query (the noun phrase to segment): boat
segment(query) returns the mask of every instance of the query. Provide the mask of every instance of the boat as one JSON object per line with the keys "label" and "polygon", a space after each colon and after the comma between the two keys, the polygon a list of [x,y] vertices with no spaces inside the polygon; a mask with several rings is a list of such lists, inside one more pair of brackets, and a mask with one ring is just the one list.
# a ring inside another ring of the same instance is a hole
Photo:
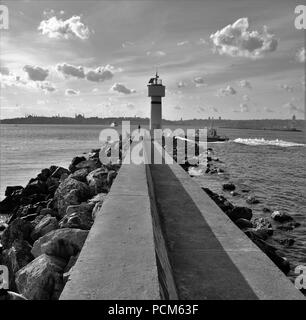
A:
{"label": "boat", "polygon": [[207,142],[221,142],[228,141],[229,139],[229,138],[225,136],[221,136],[217,134],[217,130],[211,127],[212,128],[208,129],[207,134]]}
{"label": "boat", "polygon": [[112,122],[110,125],[110,127],[117,127],[118,125],[118,123],[116,122]]}

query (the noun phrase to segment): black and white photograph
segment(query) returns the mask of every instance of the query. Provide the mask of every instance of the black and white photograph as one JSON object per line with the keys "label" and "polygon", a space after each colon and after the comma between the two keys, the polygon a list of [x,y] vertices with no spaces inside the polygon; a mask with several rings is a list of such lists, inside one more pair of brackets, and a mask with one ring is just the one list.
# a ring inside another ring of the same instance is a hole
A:
{"label": "black and white photograph", "polygon": [[2,300],[58,300],[58,306],[69,300],[100,300],[102,319],[142,319],[146,317],[203,318],[206,302],[226,300],[306,300],[306,173],[305,78],[306,4],[299,0],[14,0],[0,0],[0,305]]}

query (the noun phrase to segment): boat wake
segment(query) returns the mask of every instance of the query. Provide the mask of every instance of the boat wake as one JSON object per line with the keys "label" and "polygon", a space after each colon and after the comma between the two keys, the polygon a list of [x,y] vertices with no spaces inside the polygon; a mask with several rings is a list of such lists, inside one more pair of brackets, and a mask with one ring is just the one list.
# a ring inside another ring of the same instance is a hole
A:
{"label": "boat wake", "polygon": [[289,142],[281,140],[275,139],[277,140],[266,140],[263,138],[238,138],[232,141],[236,143],[243,144],[253,146],[266,145],[270,146],[289,147],[302,147],[306,145],[304,144],[292,142]]}

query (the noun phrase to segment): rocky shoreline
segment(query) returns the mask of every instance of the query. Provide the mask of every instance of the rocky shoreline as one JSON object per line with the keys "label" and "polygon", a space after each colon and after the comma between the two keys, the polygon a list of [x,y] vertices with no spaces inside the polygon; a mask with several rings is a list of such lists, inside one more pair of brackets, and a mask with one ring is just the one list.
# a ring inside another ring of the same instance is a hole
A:
{"label": "rocky shoreline", "polygon": [[35,300],[57,300],[69,278],[72,269],[76,261],[96,216],[100,210],[115,178],[120,168],[121,164],[102,164],[99,159],[100,148],[92,151],[87,155],[73,158],[68,169],[56,166],[44,169],[24,187],[20,186],[11,186],[7,187],[4,200],[0,202],[0,213],[8,216],[7,222],[0,224],[0,265],[6,265],[9,270],[9,290],[0,289],[0,300],[18,300],[22,299]]}

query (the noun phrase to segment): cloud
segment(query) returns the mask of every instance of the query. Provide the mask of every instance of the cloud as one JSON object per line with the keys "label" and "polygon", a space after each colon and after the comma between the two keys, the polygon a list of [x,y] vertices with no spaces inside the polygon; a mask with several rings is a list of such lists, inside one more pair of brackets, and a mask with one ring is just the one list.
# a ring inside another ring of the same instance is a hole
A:
{"label": "cloud", "polygon": [[242,80],[238,82],[238,85],[242,88],[252,89],[252,87],[251,83],[247,80]]}
{"label": "cloud", "polygon": [[69,64],[63,63],[62,64],[58,64],[55,68],[65,76],[68,77],[70,76],[82,79],[85,77],[84,68],[80,66],[77,67]]}
{"label": "cloud", "polygon": [[217,96],[225,96],[234,95],[238,92],[231,86],[229,85],[225,88],[223,88],[219,89],[218,94],[217,92]]}
{"label": "cloud", "polygon": [[232,24],[230,24],[222,29],[213,34],[211,34],[210,38],[213,43],[215,51],[222,55],[225,54],[234,57],[258,58],[263,57],[266,53],[275,51],[277,49],[278,41],[273,34],[269,34],[265,25],[262,32],[248,30],[249,26],[248,18],[241,18]]}
{"label": "cloud", "polygon": [[77,91],[73,89],[67,89],[66,88],[65,93],[66,96],[79,95],[80,93],[80,91]]}
{"label": "cloud", "polygon": [[122,84],[118,83],[116,83],[111,87],[111,91],[116,91],[120,93],[127,94],[135,93],[136,91],[134,89],[130,89],[126,87]]}
{"label": "cloud", "polygon": [[9,68],[5,67],[0,67],[0,74],[5,75],[9,75],[9,72],[10,74]]}
{"label": "cloud", "polygon": [[173,107],[175,108],[173,109],[178,110],[182,110],[182,107],[178,105],[177,105]]}
{"label": "cloud", "polygon": [[247,104],[245,103],[241,103],[240,106],[240,112],[243,113],[249,112],[249,108]]}
{"label": "cloud", "polygon": [[102,82],[106,80],[109,80],[113,78],[114,74],[112,71],[113,66],[108,65],[104,67],[103,66],[99,67],[94,70],[90,70],[86,75],[86,79],[89,81],[96,82]]}
{"label": "cloud", "polygon": [[305,60],[306,56],[305,47],[302,48],[297,52],[296,57],[297,61],[301,63],[305,63],[306,59]]}
{"label": "cloud", "polygon": [[198,42],[197,40],[197,44],[200,45],[207,44],[207,41],[205,39],[201,38],[200,38]]}
{"label": "cloud", "polygon": [[127,103],[126,106],[128,109],[134,109],[135,107],[135,105],[131,103]]}
{"label": "cloud", "polygon": [[182,81],[180,81],[177,83],[177,87],[179,88],[183,88],[187,86],[186,82]]}
{"label": "cloud", "polygon": [[195,77],[193,80],[193,81],[196,85],[198,87],[206,85],[203,77],[197,76],[199,77]]}
{"label": "cloud", "polygon": [[250,99],[251,98],[247,95],[243,95],[242,98],[244,101],[249,101]]}
{"label": "cloud", "polygon": [[145,54],[147,54],[147,56],[157,57],[161,57],[166,56],[166,53],[163,51],[155,51],[153,52],[149,51]]}
{"label": "cloud", "polygon": [[177,43],[177,46],[183,46],[188,44],[189,42],[187,39],[186,41],[182,41]]}
{"label": "cloud", "polygon": [[207,110],[202,106],[198,106],[198,110],[202,112],[205,112]]}
{"label": "cloud", "polygon": [[294,88],[293,87],[288,85],[289,84],[282,84],[281,83],[280,88],[288,92],[293,92],[294,90]]}
{"label": "cloud", "polygon": [[44,91],[46,93],[50,93],[56,91],[56,88],[53,86],[54,85],[48,82],[40,82],[42,83],[37,83],[37,87]]}
{"label": "cloud", "polygon": [[37,66],[26,65],[23,69],[28,75],[28,77],[30,80],[37,81],[43,81],[47,78],[49,74],[49,70]]}
{"label": "cloud", "polygon": [[135,44],[135,43],[129,41],[125,41],[127,42],[122,43],[122,47],[125,48],[133,47]]}
{"label": "cloud", "polygon": [[59,39],[69,39],[78,38],[84,40],[89,38],[90,33],[89,29],[85,24],[81,22],[81,16],[73,16],[66,20],[59,19],[55,16],[45,20],[41,21],[38,29],[42,35],[46,35],[50,38]]}
{"label": "cloud", "polygon": [[289,102],[285,104],[284,103],[283,108],[286,109],[291,112],[295,112],[302,113],[304,112],[303,109],[298,107],[294,104],[291,102]]}
{"label": "cloud", "polygon": [[274,113],[274,111],[268,107],[264,107],[264,111],[268,113]]}

